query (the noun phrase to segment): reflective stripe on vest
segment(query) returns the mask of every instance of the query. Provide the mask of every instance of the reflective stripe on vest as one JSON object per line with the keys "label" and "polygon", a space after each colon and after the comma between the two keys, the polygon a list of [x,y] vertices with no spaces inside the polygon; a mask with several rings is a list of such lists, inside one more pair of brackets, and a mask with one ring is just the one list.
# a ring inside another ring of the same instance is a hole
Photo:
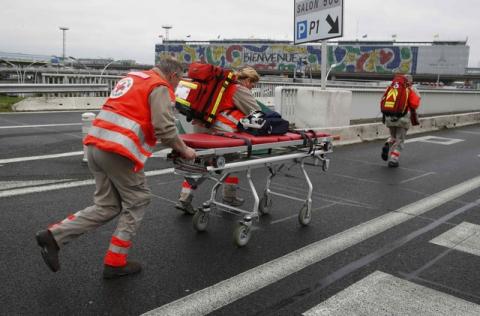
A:
{"label": "reflective stripe on vest", "polygon": [[98,114],[97,118],[119,126],[123,128],[131,130],[135,135],[137,135],[140,141],[141,145],[147,152],[151,153],[155,150],[153,147],[145,143],[145,137],[141,129],[140,125],[136,122],[128,118],[116,113],[108,111],[102,111]]}
{"label": "reflective stripe on vest", "polygon": [[237,131],[237,129],[232,127],[232,126],[226,124],[217,119],[212,126],[216,129],[218,129],[227,132],[233,132]]}
{"label": "reflective stripe on vest", "polygon": [[239,121],[240,120],[234,117],[234,116],[229,113],[229,111],[225,111],[227,112],[223,112],[219,114],[221,116],[225,118],[230,121],[236,125],[238,125]]}
{"label": "reflective stripe on vest", "polygon": [[102,128],[97,126],[93,125],[90,129],[88,134],[95,137],[106,141],[115,143],[120,145],[127,149],[137,160],[144,164],[148,157],[141,153],[136,144],[132,139],[126,136],[121,133]]}
{"label": "reflective stripe on vest", "polygon": [[238,130],[237,126],[241,118],[245,117],[245,116],[241,111],[237,110],[228,110],[222,112],[218,115],[216,120],[213,125],[215,127],[224,131],[230,132],[234,132]]}

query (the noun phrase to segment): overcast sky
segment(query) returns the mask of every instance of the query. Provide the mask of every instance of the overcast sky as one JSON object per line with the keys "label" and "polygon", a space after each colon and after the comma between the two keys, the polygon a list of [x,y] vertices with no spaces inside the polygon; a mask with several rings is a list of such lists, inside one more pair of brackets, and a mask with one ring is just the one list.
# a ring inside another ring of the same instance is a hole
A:
{"label": "overcast sky", "polygon": [[[133,59],[141,63],[154,64],[154,46],[162,40],[158,36],[166,34],[161,25],[171,25],[169,39],[185,39],[198,40],[244,38],[253,38],[285,40],[293,40],[294,0],[139,0],[133,1],[115,0],[0,0],[0,51],[62,56],[62,33],[58,26],[70,27],[66,34],[66,55],[78,58],[98,58]],[[397,41],[431,41],[437,33],[439,40],[468,40],[470,51],[469,67],[480,67],[480,24],[479,20],[480,0],[344,0],[344,25],[343,40],[361,39],[366,33],[369,40],[390,40],[395,33]]]}

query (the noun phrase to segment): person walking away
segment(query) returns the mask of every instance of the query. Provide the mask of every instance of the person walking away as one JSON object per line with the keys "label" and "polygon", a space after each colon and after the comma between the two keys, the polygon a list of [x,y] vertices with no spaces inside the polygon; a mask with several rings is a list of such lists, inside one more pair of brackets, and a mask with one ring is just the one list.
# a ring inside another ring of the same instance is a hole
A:
{"label": "person walking away", "polygon": [[[221,102],[219,108],[219,113],[209,130],[199,124],[199,122],[194,122],[194,132],[201,133],[216,131],[223,132],[238,132],[237,125],[240,119],[255,111],[261,110],[251,90],[255,85],[259,81],[260,77],[254,68],[246,65],[235,72],[236,83],[229,85]],[[224,203],[234,206],[240,206],[244,203],[244,199],[238,196],[238,188],[239,180],[237,176],[229,175],[225,180],[222,190]],[[188,181],[184,180],[178,201],[175,207],[189,214],[194,214],[195,210],[192,204],[193,197],[193,193],[196,188],[191,185]]]}
{"label": "person walking away", "polygon": [[138,230],[151,196],[143,168],[147,160],[151,156],[158,138],[164,144],[179,152],[184,159],[195,159],[195,151],[186,145],[177,135],[173,113],[174,91],[183,74],[182,64],[175,60],[169,58],[161,60],[151,71],[132,72],[118,82],[103,106],[83,142],[87,147],[88,166],[95,180],[94,204],[37,233],[36,240],[41,249],[41,254],[47,266],[54,272],[60,270],[59,251],[64,245],[79,236],[117,218],[118,222],[104,259],[103,277],[108,279],[140,272],[141,268],[140,263],[127,259],[132,244],[132,240]]}
{"label": "person walking away", "polygon": [[399,166],[399,161],[400,155],[404,147],[404,143],[407,132],[411,125],[418,125],[418,120],[416,111],[420,105],[420,93],[412,86],[412,79],[411,75],[396,75],[391,84],[385,92],[380,102],[383,115],[383,121],[385,125],[389,130],[390,136],[382,147],[381,156],[383,160],[388,162],[388,167],[395,168]]}

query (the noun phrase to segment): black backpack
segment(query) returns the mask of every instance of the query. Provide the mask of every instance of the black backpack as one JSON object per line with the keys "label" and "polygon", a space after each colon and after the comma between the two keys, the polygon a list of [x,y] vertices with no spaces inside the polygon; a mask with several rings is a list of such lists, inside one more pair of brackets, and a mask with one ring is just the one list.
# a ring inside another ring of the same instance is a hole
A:
{"label": "black backpack", "polygon": [[282,135],[288,132],[289,128],[289,122],[282,118],[280,114],[274,111],[263,112],[261,111],[255,111],[246,117],[240,120],[237,126],[239,130],[249,133],[256,136],[275,135]]}

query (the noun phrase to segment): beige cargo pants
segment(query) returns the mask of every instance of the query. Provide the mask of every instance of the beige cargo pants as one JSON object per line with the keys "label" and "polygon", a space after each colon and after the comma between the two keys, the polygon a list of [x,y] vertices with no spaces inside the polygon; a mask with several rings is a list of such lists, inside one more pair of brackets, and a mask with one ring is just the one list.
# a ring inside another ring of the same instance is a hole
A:
{"label": "beige cargo pants", "polygon": [[[144,171],[133,172],[133,162],[125,157],[98,149],[93,146],[87,146],[88,167],[94,176],[96,188],[94,195],[94,204],[68,217],[59,223],[52,225],[49,229],[60,247],[75,238],[108,222],[118,216],[118,223],[112,238],[118,239],[128,244],[135,235],[144,215],[145,208],[150,202],[150,190],[147,185]],[[116,249],[126,257],[129,246],[119,250],[113,245],[114,249]]]}

